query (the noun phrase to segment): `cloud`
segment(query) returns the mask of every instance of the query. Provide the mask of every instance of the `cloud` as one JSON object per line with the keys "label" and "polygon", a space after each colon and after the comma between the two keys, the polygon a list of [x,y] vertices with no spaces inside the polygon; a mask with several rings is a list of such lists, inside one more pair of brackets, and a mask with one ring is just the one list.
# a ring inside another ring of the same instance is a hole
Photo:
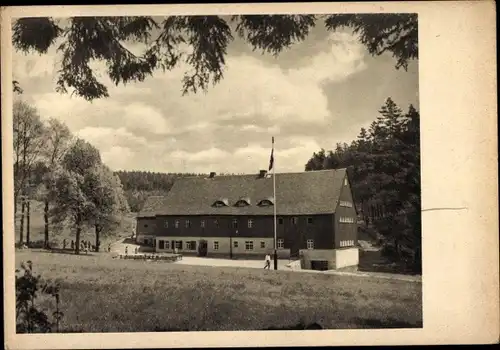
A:
{"label": "cloud", "polygon": [[84,139],[104,151],[112,149],[114,146],[139,148],[147,145],[147,141],[145,138],[139,137],[128,131],[123,127],[118,129],[103,127],[86,127],[76,132],[76,136]]}
{"label": "cloud", "polygon": [[[143,82],[115,86],[106,75],[104,62],[93,62],[98,78],[109,88],[110,98],[88,102],[80,98],[53,93],[55,67],[58,58],[54,55],[31,57],[29,64],[21,60],[16,72],[22,73],[23,65],[28,66],[26,76],[44,76],[45,80],[39,82],[35,93],[24,94],[38,109],[43,118],[55,117],[65,122],[73,132],[92,143],[101,150],[103,159],[112,168],[156,171],[223,172],[255,172],[268,166],[271,136],[276,136],[276,162],[278,171],[301,171],[311,155],[322,147],[333,148],[336,142],[347,141],[359,132],[359,126],[376,117],[376,108],[369,107],[371,114],[367,113],[364,104],[371,91],[377,91],[378,96],[392,89],[398,92],[397,80],[392,80],[390,85],[381,84],[385,73],[378,74],[377,79],[368,79],[372,67],[365,48],[349,33],[328,34],[310,43],[311,49],[303,46],[299,49],[305,54],[294,56],[293,46],[287,53],[287,64],[282,64],[279,57],[275,59],[232,49],[227,57],[223,80],[208,91],[182,96],[182,77],[189,68],[186,64],[166,73],[159,71]],[[352,86],[353,81],[363,85],[363,97]],[[126,46],[132,51],[139,52],[144,48],[134,44]],[[381,73],[390,68],[386,65],[377,68]]]}

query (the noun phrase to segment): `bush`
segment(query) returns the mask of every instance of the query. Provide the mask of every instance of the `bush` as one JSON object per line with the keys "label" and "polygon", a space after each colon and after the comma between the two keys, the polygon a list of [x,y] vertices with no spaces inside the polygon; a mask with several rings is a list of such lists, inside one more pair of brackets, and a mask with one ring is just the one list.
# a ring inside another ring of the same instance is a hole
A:
{"label": "bush", "polygon": [[[21,262],[21,269],[16,270],[15,284],[16,292],[16,333],[46,333],[51,332],[55,324],[57,332],[59,329],[59,323],[64,314],[59,309],[59,285],[48,283],[43,281],[40,275],[34,276],[32,270],[32,261]],[[35,302],[39,296],[38,292],[51,297],[55,299],[56,305],[56,309],[52,315],[54,321],[50,322],[49,318],[45,311],[36,307]]]}

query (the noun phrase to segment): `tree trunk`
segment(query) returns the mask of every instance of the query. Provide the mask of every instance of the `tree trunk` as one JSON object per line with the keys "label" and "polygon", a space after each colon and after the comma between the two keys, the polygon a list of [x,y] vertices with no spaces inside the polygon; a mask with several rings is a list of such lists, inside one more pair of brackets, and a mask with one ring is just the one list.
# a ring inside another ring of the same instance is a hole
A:
{"label": "tree trunk", "polygon": [[49,215],[49,201],[47,200],[45,200],[44,213],[44,247],[47,248],[48,248],[49,242],[49,219],[48,221]]}
{"label": "tree trunk", "polygon": [[78,255],[80,251],[80,244],[81,226],[81,215],[82,214],[78,213],[76,219],[76,235],[75,250],[75,254],[77,254]]}
{"label": "tree trunk", "polygon": [[25,207],[25,203],[23,200],[21,208],[21,213],[20,230],[20,238],[19,242],[21,245],[24,241],[24,236],[23,238],[24,230],[24,219]]}
{"label": "tree trunk", "polygon": [[27,201],[26,206],[27,211],[26,226],[26,243],[29,247],[30,243],[30,201]]}
{"label": "tree trunk", "polygon": [[101,229],[99,225],[97,224],[96,223],[95,228],[96,239],[95,242],[96,252],[99,252],[100,242],[100,233]]}

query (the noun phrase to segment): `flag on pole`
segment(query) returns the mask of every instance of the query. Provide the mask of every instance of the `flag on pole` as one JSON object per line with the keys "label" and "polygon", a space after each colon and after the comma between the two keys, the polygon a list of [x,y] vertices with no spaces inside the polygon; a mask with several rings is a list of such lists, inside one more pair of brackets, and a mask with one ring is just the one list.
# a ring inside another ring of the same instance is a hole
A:
{"label": "flag on pole", "polygon": [[274,150],[274,137],[272,137],[272,149],[270,159],[269,167],[269,171],[273,168],[274,158],[274,154],[273,156]]}

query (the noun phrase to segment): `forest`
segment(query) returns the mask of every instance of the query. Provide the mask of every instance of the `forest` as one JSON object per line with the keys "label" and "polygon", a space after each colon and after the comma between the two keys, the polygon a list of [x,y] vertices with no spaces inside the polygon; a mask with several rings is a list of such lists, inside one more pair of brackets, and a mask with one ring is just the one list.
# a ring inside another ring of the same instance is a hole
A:
{"label": "forest", "polygon": [[360,230],[369,230],[378,237],[386,255],[400,261],[405,261],[414,271],[421,271],[421,193],[420,170],[420,114],[411,104],[406,113],[389,97],[379,111],[379,116],[373,121],[368,129],[362,128],[357,139],[348,144],[338,143],[334,150],[315,152],[304,167],[306,171],[326,169],[347,168],[351,183],[357,210],[361,220]]}
{"label": "forest", "polygon": [[147,197],[152,196],[161,196],[166,195],[172,186],[176,178],[187,176],[196,176],[204,174],[184,173],[164,173],[144,171],[128,171],[121,170],[114,173],[120,178],[129,206],[132,212],[139,212]]}

